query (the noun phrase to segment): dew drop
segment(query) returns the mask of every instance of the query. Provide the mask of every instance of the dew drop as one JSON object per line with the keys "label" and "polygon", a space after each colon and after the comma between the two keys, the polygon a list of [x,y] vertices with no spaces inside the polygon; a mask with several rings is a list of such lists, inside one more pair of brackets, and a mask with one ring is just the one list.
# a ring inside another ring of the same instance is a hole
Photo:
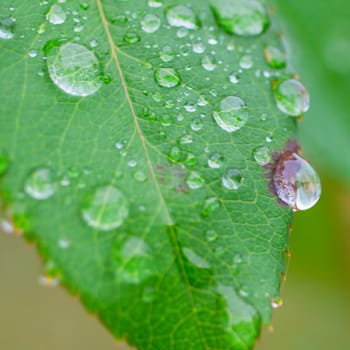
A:
{"label": "dew drop", "polygon": [[202,42],[198,42],[194,44],[193,44],[192,48],[194,53],[196,53],[200,54],[204,52],[205,50],[205,46]]}
{"label": "dew drop", "polygon": [[143,171],[139,170],[140,171],[136,171],[134,175],[135,180],[139,182],[145,182],[147,178],[146,174]]}
{"label": "dew drop", "polygon": [[267,28],[269,24],[269,18],[263,5],[258,0],[211,0],[211,7],[218,24],[220,26],[229,33],[241,36],[254,36],[262,34]]}
{"label": "dew drop", "polygon": [[202,178],[198,172],[190,172],[186,179],[186,183],[190,189],[194,190],[199,189],[203,187],[205,183],[204,179]]}
{"label": "dew drop", "polygon": [[201,213],[203,217],[207,217],[220,207],[220,203],[218,199],[215,197],[210,197],[212,198],[207,198],[204,202],[203,208]]}
{"label": "dew drop", "polygon": [[236,169],[230,169],[223,175],[222,180],[222,184],[224,187],[225,188],[229,190],[238,190],[241,185],[243,181],[243,179],[242,175],[240,171]]}
{"label": "dew drop", "polygon": [[53,173],[50,169],[46,168],[38,168],[29,174],[24,187],[26,193],[31,197],[38,200],[44,200],[49,198],[55,194],[56,188],[56,184],[55,179]]}
{"label": "dew drop", "polygon": [[272,308],[277,309],[277,308],[281,308],[283,305],[283,300],[279,297],[275,298],[274,297],[271,301],[271,304]]}
{"label": "dew drop", "polygon": [[239,62],[240,67],[243,69],[249,69],[253,67],[253,59],[251,55],[245,55],[243,56],[242,56]]}
{"label": "dew drop", "polygon": [[234,73],[232,73],[231,75],[230,73],[229,80],[232,84],[236,84],[239,83],[239,77]]}
{"label": "dew drop", "polygon": [[321,183],[318,175],[308,162],[297,154],[292,152],[286,152],[282,154],[275,167],[273,175],[273,184],[277,195],[280,200],[296,211],[301,210],[306,210],[314,206],[320,198],[321,192]]}
{"label": "dew drop", "polygon": [[168,160],[171,162],[179,162],[182,158],[182,152],[179,147],[174,146],[170,151],[168,155]]}
{"label": "dew drop", "polygon": [[206,233],[206,240],[209,242],[213,242],[217,239],[218,235],[216,231],[214,230],[208,230]]}
{"label": "dew drop", "polygon": [[174,51],[173,50],[170,46],[165,46],[160,53],[160,57],[163,62],[170,62],[174,59],[175,55]]}
{"label": "dew drop", "polygon": [[124,36],[123,40],[127,43],[130,44],[134,44],[140,41],[141,39],[139,35],[134,32],[127,32]]}
{"label": "dew drop", "polygon": [[266,147],[264,146],[256,148],[253,152],[253,156],[255,160],[259,165],[264,166],[270,163],[272,155],[271,156],[271,151]]}
{"label": "dew drop", "polygon": [[153,14],[147,14],[143,19],[141,22],[141,26],[143,31],[147,33],[153,33],[157,31],[160,27],[161,22],[159,18],[159,17]]}
{"label": "dew drop", "polygon": [[95,54],[84,46],[76,43],[55,40],[48,42],[45,46],[45,53],[47,57],[47,64],[50,77],[54,84],[69,95],[78,96],[87,96],[91,95],[100,89],[103,83],[101,78],[103,74],[100,63]]}
{"label": "dew drop", "polygon": [[155,70],[154,78],[155,80],[158,85],[162,87],[168,88],[172,88],[177,86],[181,83],[181,79],[178,73],[175,69],[169,68],[159,68]]}
{"label": "dew drop", "polygon": [[28,56],[31,58],[35,58],[37,55],[37,50],[33,49],[29,51]]}
{"label": "dew drop", "polygon": [[275,99],[279,110],[288,115],[293,116],[299,116],[303,113],[308,111],[310,104],[310,100],[309,95],[307,90],[302,83],[297,80],[293,79],[289,79],[278,82],[273,88]]}
{"label": "dew drop", "polygon": [[183,145],[186,144],[191,144],[193,142],[193,138],[191,134],[185,134],[179,138],[178,142]]}
{"label": "dew drop", "polygon": [[208,71],[214,71],[216,68],[216,61],[214,57],[209,55],[205,56],[204,56],[201,61],[201,64],[204,69]]}
{"label": "dew drop", "polygon": [[216,109],[213,114],[214,119],[219,126],[224,130],[230,133],[234,132],[238,130],[245,125],[248,119],[248,114],[245,103],[241,98],[234,96],[229,96],[222,100],[216,107]]}
{"label": "dew drop", "polygon": [[171,26],[178,27],[183,27],[189,29],[196,29],[198,26],[198,21],[193,11],[189,7],[182,5],[177,5],[179,6],[170,7],[167,11],[166,15],[168,22]]}
{"label": "dew drop", "polygon": [[157,0],[149,0],[148,2],[148,6],[150,7],[157,8],[161,7],[163,5],[161,1]]}
{"label": "dew drop", "polygon": [[63,24],[66,21],[67,15],[65,11],[60,5],[54,4],[50,9],[46,16],[46,18],[50,23],[55,25],[59,24]]}
{"label": "dew drop", "polygon": [[210,266],[209,262],[204,259],[204,258],[200,256],[191,249],[189,248],[184,247],[182,250],[187,259],[194,265],[199,268],[206,269],[210,268]]}
{"label": "dew drop", "polygon": [[15,31],[15,19],[10,17],[8,18],[0,18],[0,39],[3,39],[8,40],[13,38]]}
{"label": "dew drop", "polygon": [[281,69],[286,67],[286,56],[285,52],[274,46],[270,45],[266,46],[264,50],[264,54],[267,64],[272,68],[277,69]]}
{"label": "dew drop", "polygon": [[71,243],[68,239],[64,238],[60,238],[62,239],[59,239],[58,243],[58,247],[62,249],[68,249],[70,247]]}
{"label": "dew drop", "polygon": [[203,127],[203,122],[199,119],[192,121],[191,125],[191,129],[194,131],[200,131]]}
{"label": "dew drop", "polygon": [[213,169],[216,169],[221,168],[224,162],[224,156],[219,153],[213,153],[208,159],[208,166]]}
{"label": "dew drop", "polygon": [[82,207],[82,217],[89,226],[103,231],[107,231],[115,229],[121,226],[129,214],[129,203],[125,195],[116,188],[112,186],[105,186],[97,189],[86,197]]}

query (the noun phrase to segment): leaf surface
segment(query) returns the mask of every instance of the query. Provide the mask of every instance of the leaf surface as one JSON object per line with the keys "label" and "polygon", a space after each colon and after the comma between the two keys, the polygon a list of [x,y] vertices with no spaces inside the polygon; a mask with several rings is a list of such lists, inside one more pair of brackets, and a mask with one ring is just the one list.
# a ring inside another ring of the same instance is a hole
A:
{"label": "leaf surface", "polygon": [[[271,89],[271,75],[277,74],[266,64],[263,52],[266,44],[282,45],[272,22],[266,33],[248,38],[231,35],[218,26],[208,3],[197,0],[185,4],[194,17],[169,20],[169,11],[181,1],[168,1],[161,6],[154,2],[98,0],[80,4],[72,1],[55,2],[6,1],[1,2],[0,11],[2,18],[16,17],[13,38],[0,40],[0,68],[1,92],[0,145],[3,168],[0,187],[3,200],[17,227],[23,230],[27,238],[34,240],[44,258],[49,276],[57,276],[70,291],[79,295],[89,311],[96,313],[117,338],[125,338],[139,349],[251,349],[259,333],[261,322],[269,323],[271,314],[271,300],[279,296],[280,276],[285,270],[284,253],[287,248],[291,211],[281,206],[269,191],[264,169],[254,160],[253,153],[257,147],[266,146],[272,151],[280,149],[295,135],[296,123],[277,109]],[[241,127],[232,133],[218,125],[215,115],[222,100],[230,96],[243,100]],[[64,17],[53,5],[60,6],[68,16]],[[250,68],[241,61],[245,61],[253,61]]]}

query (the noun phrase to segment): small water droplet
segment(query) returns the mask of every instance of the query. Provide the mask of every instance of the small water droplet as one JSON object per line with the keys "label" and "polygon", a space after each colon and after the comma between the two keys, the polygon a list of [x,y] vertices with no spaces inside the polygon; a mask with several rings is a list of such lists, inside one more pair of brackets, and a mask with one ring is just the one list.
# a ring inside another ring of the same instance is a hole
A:
{"label": "small water droplet", "polygon": [[115,229],[121,226],[129,214],[129,203],[126,197],[116,188],[112,186],[105,186],[97,189],[91,193],[86,197],[82,207],[82,217],[89,226],[103,231],[107,231]]}
{"label": "small water droplet", "polygon": [[196,105],[194,101],[190,100],[185,103],[184,107],[187,112],[192,113],[196,111]]}
{"label": "small water droplet", "polygon": [[179,138],[178,142],[183,145],[186,144],[191,144],[193,141],[193,136],[190,134],[185,134]]}
{"label": "small water droplet", "polygon": [[308,111],[310,104],[310,100],[309,95],[307,90],[302,83],[297,80],[293,79],[286,79],[288,80],[279,81],[273,88],[275,98],[278,108],[284,113],[291,116],[299,116],[303,113]]}
{"label": "small water droplet", "polygon": [[204,56],[201,61],[201,64],[204,69],[208,71],[214,71],[216,68],[216,61],[214,57],[209,55],[205,56]]}
{"label": "small water droplet", "polygon": [[205,50],[205,46],[202,42],[198,42],[194,44],[193,44],[192,48],[194,53],[196,53],[200,54],[204,52]]}
{"label": "small water droplet", "polygon": [[239,78],[237,74],[234,73],[230,74],[229,79],[229,80],[232,84],[236,84],[239,83]]}
{"label": "small water droplet", "polygon": [[67,15],[65,11],[60,5],[54,4],[50,9],[46,16],[46,18],[50,23],[55,25],[59,24],[63,24],[66,21]]}
{"label": "small water droplet", "polygon": [[193,11],[189,7],[182,5],[178,5],[176,6],[170,7],[167,11],[166,15],[168,22],[171,26],[178,27],[183,27],[189,29],[197,29],[198,25],[198,21]]}
{"label": "small water droplet", "polygon": [[306,210],[314,206],[320,198],[321,192],[321,183],[318,175],[308,162],[295,153],[288,151],[282,154],[275,167],[273,175],[273,182],[278,198],[284,203],[295,210]]}
{"label": "small water droplet", "polygon": [[271,152],[267,147],[264,146],[256,148],[253,152],[253,156],[255,160],[259,165],[264,166],[270,163],[272,155]]}
{"label": "small water droplet", "polygon": [[230,133],[234,132],[238,130],[245,125],[248,119],[248,114],[245,103],[241,98],[234,96],[229,96],[222,100],[219,105],[216,106],[216,109],[213,114],[214,119],[219,126],[224,130]]}
{"label": "small water droplet", "polygon": [[128,162],[128,166],[131,167],[135,167],[137,165],[137,161],[133,159],[129,161]]}
{"label": "small water droplet", "polygon": [[276,309],[282,307],[283,305],[283,300],[279,297],[275,298],[274,297],[271,301],[271,304],[272,308]]}
{"label": "small water droplet", "polygon": [[175,69],[169,68],[157,68],[154,75],[155,80],[159,86],[167,88],[172,88],[177,86],[181,83],[181,79],[178,73]]}
{"label": "small water droplet", "polygon": [[29,51],[28,56],[31,58],[35,58],[37,55],[37,50],[33,49]]}
{"label": "small water droplet", "polygon": [[161,1],[157,0],[149,0],[148,2],[148,6],[150,7],[157,8],[161,7],[163,5]]}
{"label": "small water droplet", "polygon": [[124,36],[123,40],[127,43],[130,44],[134,44],[140,41],[141,39],[139,35],[134,32],[127,32]]}
{"label": "small water droplet", "polygon": [[229,190],[238,190],[241,185],[243,181],[243,179],[242,175],[240,171],[236,169],[230,169],[223,175],[222,180],[222,184],[224,187],[225,188]]}
{"label": "small water droplet", "polygon": [[285,52],[274,46],[270,45],[267,45],[264,50],[264,54],[267,64],[272,68],[277,69],[281,69],[286,67],[286,56]]}
{"label": "small water droplet", "polygon": [[204,179],[202,178],[198,172],[190,172],[188,176],[186,178],[186,183],[190,189],[194,190],[199,189],[203,187],[205,183]]}
{"label": "small water droplet", "polygon": [[206,240],[209,242],[213,242],[217,239],[218,235],[216,231],[214,230],[208,230],[206,233]]}
{"label": "small water droplet", "polygon": [[93,39],[89,41],[90,47],[94,48],[97,47],[98,43],[97,44],[97,40]]}
{"label": "small water droplet", "polygon": [[172,162],[177,162],[181,161],[182,157],[182,152],[179,147],[174,146],[170,151],[168,155],[168,160]]}
{"label": "small water droplet", "polygon": [[192,121],[191,125],[191,129],[194,131],[200,131],[203,127],[203,122],[199,119]]}
{"label": "small water droplet", "polygon": [[136,171],[134,175],[135,180],[139,182],[143,182],[146,181],[147,177],[145,173],[143,171],[139,170],[140,171]]}
{"label": "small water droplet", "polygon": [[62,239],[59,239],[58,243],[58,247],[62,249],[68,249],[70,247],[71,243],[68,239],[64,238],[60,238]]}
{"label": "small water droplet", "polygon": [[102,71],[100,63],[95,54],[84,46],[79,44],[57,40],[54,40],[47,43],[44,48],[47,59],[47,64],[50,77],[56,86],[68,94],[75,96],[88,96],[94,93],[100,89],[103,83],[101,79]]}
{"label": "small water droplet", "polygon": [[160,53],[160,58],[165,62],[170,62],[174,59],[175,55],[174,51],[173,50],[170,46],[165,46]]}
{"label": "small water droplet", "polygon": [[0,231],[5,234],[10,235],[14,234],[16,231],[14,226],[12,222],[9,220],[5,218],[1,218],[0,216]]}
{"label": "small water droplet", "polygon": [[218,24],[220,26],[229,33],[241,36],[254,36],[262,34],[267,28],[270,22],[266,10],[262,4],[256,0],[211,0],[211,7]]}
{"label": "small water droplet", "polygon": [[245,55],[243,56],[242,56],[239,62],[240,67],[243,69],[249,69],[253,67],[253,57],[250,55]]}
{"label": "small water droplet", "polygon": [[221,168],[224,162],[224,156],[219,153],[213,153],[208,159],[208,166],[213,169],[216,169]]}
{"label": "small water droplet", "polygon": [[210,197],[212,198],[207,198],[204,202],[203,208],[201,213],[203,217],[207,217],[220,207],[220,203],[218,199],[215,197]]}
{"label": "small water droplet", "polygon": [[15,31],[15,19],[10,17],[8,18],[0,18],[0,39],[3,39],[8,40],[13,38]]}
{"label": "small water droplet", "polygon": [[153,33],[157,31],[160,27],[161,22],[160,19],[160,18],[153,14],[147,14],[143,19],[141,22],[141,26],[143,31],[147,33]]}
{"label": "small water droplet", "polygon": [[80,4],[80,8],[85,11],[89,9],[89,4],[86,2],[84,2]]}
{"label": "small water droplet", "polygon": [[46,168],[38,168],[29,174],[29,176],[25,182],[25,186],[24,188],[26,193],[31,197],[38,200],[43,200],[47,199],[52,196],[53,196],[56,190],[56,186],[55,179],[53,173],[50,169]]}

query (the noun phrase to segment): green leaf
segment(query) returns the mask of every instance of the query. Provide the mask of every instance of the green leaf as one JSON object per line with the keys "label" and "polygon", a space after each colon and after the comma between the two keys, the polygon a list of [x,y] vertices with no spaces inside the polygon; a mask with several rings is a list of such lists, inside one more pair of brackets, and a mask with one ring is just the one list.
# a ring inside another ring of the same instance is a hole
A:
{"label": "green leaf", "polygon": [[[16,227],[37,244],[50,277],[58,277],[71,292],[79,295],[89,311],[96,313],[117,338],[125,338],[139,349],[251,349],[259,333],[261,322],[270,323],[271,301],[279,297],[280,275],[285,272],[284,253],[287,249],[291,210],[281,206],[270,192],[266,170],[253,159],[257,147],[267,146],[260,152],[265,157],[270,151],[282,149],[295,135],[296,121],[279,111],[274,100],[270,77],[281,73],[269,67],[264,58],[264,49],[267,44],[282,48],[278,33],[259,9],[254,20],[260,22],[258,28],[251,22],[225,23],[224,29],[218,26],[220,11],[213,13],[208,2],[193,0],[179,7],[180,1],[169,1],[160,6],[158,2],[97,0],[80,5],[72,1],[61,3],[6,0],[0,6],[2,32],[7,31],[7,38],[0,39],[0,101],[1,196]],[[224,108],[233,108],[234,118]],[[259,28],[266,33],[256,35]]]}

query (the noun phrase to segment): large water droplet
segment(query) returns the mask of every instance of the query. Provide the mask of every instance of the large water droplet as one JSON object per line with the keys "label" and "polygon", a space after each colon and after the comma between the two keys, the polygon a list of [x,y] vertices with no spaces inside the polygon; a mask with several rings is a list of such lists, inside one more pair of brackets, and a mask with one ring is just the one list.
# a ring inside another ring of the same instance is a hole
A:
{"label": "large water droplet", "polygon": [[241,36],[255,36],[264,32],[269,24],[269,18],[265,8],[258,0],[211,0],[211,7],[214,14],[219,25],[229,33]]}
{"label": "large water droplet", "polygon": [[196,29],[198,26],[198,21],[193,11],[189,7],[182,5],[177,5],[179,6],[170,7],[166,13],[167,19],[170,25],[176,27],[184,27],[188,29]]}
{"label": "large water droplet", "polygon": [[214,111],[213,116],[218,125],[224,130],[230,133],[234,132],[238,130],[245,125],[248,119],[248,114],[245,103],[241,98],[234,96],[229,96],[222,100],[218,106],[216,106],[216,110]]}
{"label": "large water droplet", "polygon": [[8,40],[13,38],[15,30],[15,19],[11,18],[0,18],[0,39],[3,39]]}
{"label": "large water droplet", "polygon": [[256,161],[259,165],[264,166],[268,164],[271,160],[272,154],[271,156],[271,151],[266,147],[264,146],[256,148],[253,152],[253,156]]}
{"label": "large water droplet", "polygon": [[102,79],[103,75],[100,63],[95,54],[84,46],[79,44],[55,40],[47,43],[45,47],[45,53],[47,57],[47,64],[50,77],[56,86],[57,86],[65,92],[74,96],[88,96],[99,90],[102,85]]}
{"label": "large water droplet", "polygon": [[141,22],[141,24],[142,30],[146,32],[147,33],[153,33],[157,31],[159,29],[161,22],[159,18],[153,14],[147,14],[143,19]]}
{"label": "large water droplet", "polygon": [[55,25],[64,23],[67,17],[67,15],[65,11],[60,5],[54,4],[51,8],[49,12],[47,13],[46,18],[50,23]]}
{"label": "large water droplet", "polygon": [[295,210],[306,210],[314,206],[320,198],[321,192],[321,185],[319,177],[315,170],[311,166],[309,163],[297,154],[292,152],[285,152],[280,158],[275,167],[273,175],[273,182],[276,192],[280,200]]}
{"label": "large water droplet", "polygon": [[236,169],[230,169],[223,175],[222,180],[222,184],[224,187],[225,188],[229,190],[237,190],[241,186],[243,179],[242,175],[240,171]]}
{"label": "large water droplet", "polygon": [[203,187],[205,182],[203,178],[201,177],[199,173],[195,172],[191,172],[187,177],[186,179],[186,183],[190,189],[195,190]]}
{"label": "large water droplet", "polygon": [[50,197],[55,193],[56,189],[56,185],[55,178],[52,171],[47,168],[39,168],[31,172],[29,176],[25,182],[25,192],[31,197],[38,200],[44,200]]}
{"label": "large water droplet", "polygon": [[104,231],[112,230],[120,227],[128,216],[129,212],[129,204],[127,198],[116,188],[112,186],[105,186],[99,188],[87,196],[82,207],[82,216],[88,225],[94,228]]}
{"label": "large water droplet", "polygon": [[307,90],[302,83],[297,80],[293,79],[289,79],[277,82],[277,83],[273,88],[275,99],[278,107],[282,112],[291,116],[299,116],[303,113],[308,111],[310,104],[310,100],[309,95]]}
{"label": "large water droplet", "polygon": [[271,68],[277,69],[281,69],[286,67],[286,57],[285,52],[274,46],[269,45],[265,47],[264,52],[265,57],[266,61]]}
{"label": "large water droplet", "polygon": [[155,80],[159,86],[167,88],[172,88],[177,86],[181,83],[181,79],[179,75],[175,69],[169,68],[157,68],[154,75]]}

